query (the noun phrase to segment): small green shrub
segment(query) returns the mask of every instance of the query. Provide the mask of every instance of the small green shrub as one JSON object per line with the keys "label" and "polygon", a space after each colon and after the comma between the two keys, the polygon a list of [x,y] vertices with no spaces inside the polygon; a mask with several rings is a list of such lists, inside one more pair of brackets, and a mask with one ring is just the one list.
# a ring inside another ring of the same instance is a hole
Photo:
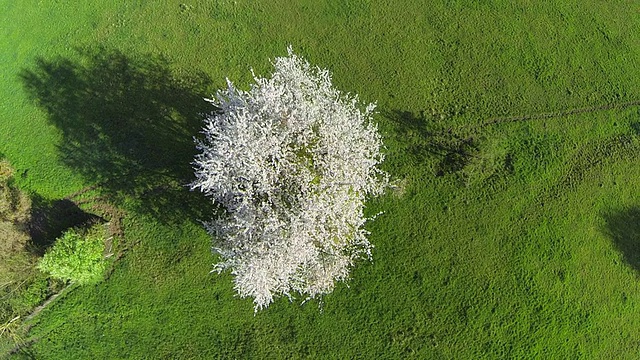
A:
{"label": "small green shrub", "polygon": [[64,280],[69,280],[81,284],[94,283],[101,280],[105,270],[106,266],[103,255],[104,247],[104,232],[99,224],[85,232],[77,229],[72,229],[64,233],[45,254],[38,264],[38,268],[44,272],[49,273],[52,277]]}

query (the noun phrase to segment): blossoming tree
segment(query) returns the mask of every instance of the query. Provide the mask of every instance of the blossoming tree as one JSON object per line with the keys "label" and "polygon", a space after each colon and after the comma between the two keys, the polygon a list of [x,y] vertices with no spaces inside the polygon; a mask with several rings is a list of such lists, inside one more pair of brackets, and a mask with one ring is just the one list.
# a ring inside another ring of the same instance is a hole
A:
{"label": "blossoming tree", "polygon": [[358,258],[371,258],[371,245],[367,239],[363,210],[366,197],[382,194],[388,183],[388,176],[377,167],[383,160],[381,137],[371,119],[375,105],[369,104],[361,111],[358,97],[341,93],[332,86],[330,72],[313,66],[289,49],[289,56],[275,59],[275,69],[270,78],[254,77],[255,82],[248,91],[239,90],[229,81],[226,89],[218,91],[213,103],[218,109],[206,116],[203,140],[196,140],[199,152],[194,161],[196,179],[191,189],[199,189],[226,209],[226,213],[205,224],[214,239],[214,250],[222,257],[213,270],[219,272],[230,270],[235,277],[235,288],[241,297],[253,296],[256,310],[267,307],[278,294],[291,297],[296,292],[312,298],[332,291],[336,282],[347,278],[351,267]]}

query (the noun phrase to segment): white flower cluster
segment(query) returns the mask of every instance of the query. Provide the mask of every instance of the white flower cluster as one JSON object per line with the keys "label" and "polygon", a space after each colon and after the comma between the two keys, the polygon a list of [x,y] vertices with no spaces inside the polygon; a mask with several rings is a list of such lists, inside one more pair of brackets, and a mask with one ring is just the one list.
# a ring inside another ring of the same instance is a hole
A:
{"label": "white flower cluster", "polygon": [[194,163],[196,179],[191,189],[199,189],[227,209],[227,214],[206,224],[208,231],[214,236],[215,250],[223,258],[213,269],[219,272],[230,269],[235,278],[235,288],[241,297],[253,296],[257,310],[269,306],[275,295],[305,294],[310,298],[333,291],[335,281],[346,279],[355,259],[362,257],[371,257],[371,246],[366,237],[369,233],[362,228],[367,219],[363,215],[365,197],[381,194],[388,183],[388,176],[376,167],[383,159],[381,138],[371,118],[375,105],[369,104],[364,112],[360,110],[357,96],[346,95],[333,88],[329,71],[313,67],[289,49],[289,56],[276,59],[271,78],[254,77],[255,83],[248,92],[237,89],[229,80],[227,89],[218,91],[215,100],[209,100],[220,110],[207,115],[203,141],[196,141],[199,152]]}

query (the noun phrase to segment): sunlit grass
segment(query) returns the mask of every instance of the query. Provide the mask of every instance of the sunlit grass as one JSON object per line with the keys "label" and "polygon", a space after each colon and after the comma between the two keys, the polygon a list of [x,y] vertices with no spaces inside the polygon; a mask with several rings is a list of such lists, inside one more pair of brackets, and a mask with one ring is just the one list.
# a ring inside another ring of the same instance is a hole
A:
{"label": "sunlit grass", "polygon": [[[450,2],[221,1],[165,2],[77,2],[72,5],[0,0],[0,63],[0,150],[16,168],[18,186],[51,202],[99,182],[107,181],[100,191],[128,213],[123,222],[128,249],[108,279],[98,285],[77,288],[57,300],[33,320],[28,351],[36,357],[53,358],[553,358],[636,358],[640,333],[637,229],[639,197],[640,114],[637,106],[594,108],[640,100],[640,20],[637,6],[626,2]],[[361,262],[350,280],[319,302],[279,301],[254,317],[251,300],[235,298],[230,276],[209,274],[213,261],[208,238],[197,221],[209,211],[182,186],[189,174],[188,164],[173,166],[191,157],[189,145],[198,128],[199,99],[223,85],[226,76],[242,87],[251,81],[250,67],[263,76],[270,68],[269,60],[285,54],[287,44],[312,63],[332,70],[336,88],[360,94],[364,102],[377,101],[380,112],[376,117],[387,146],[386,168],[403,188],[369,204],[368,213],[385,212],[369,225],[374,262]],[[66,60],[80,76],[55,78],[49,98],[30,90],[21,73],[48,74],[42,63],[57,69]],[[149,71],[145,64],[158,64],[166,78],[137,82],[116,75]],[[94,66],[101,50],[106,60],[119,53],[133,71]],[[592,107],[594,111],[508,122],[500,119]],[[127,155],[122,143],[108,139],[138,139],[131,144],[146,155]],[[84,158],[68,150],[111,149]],[[110,126],[105,119],[120,118],[128,127]],[[107,169],[115,169],[124,178],[109,178]],[[154,118],[133,111],[137,103]],[[83,100],[71,110],[65,100]],[[93,133],[106,136],[88,141]],[[69,79],[83,79],[81,87]],[[135,168],[145,176],[125,171]]]}

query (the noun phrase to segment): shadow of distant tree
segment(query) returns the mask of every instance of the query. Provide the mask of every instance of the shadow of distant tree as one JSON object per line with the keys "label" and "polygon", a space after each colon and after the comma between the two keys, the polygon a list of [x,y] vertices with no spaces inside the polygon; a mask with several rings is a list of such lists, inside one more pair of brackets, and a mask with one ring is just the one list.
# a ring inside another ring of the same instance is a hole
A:
{"label": "shadow of distant tree", "polygon": [[381,113],[384,117],[391,121],[395,133],[399,140],[395,147],[400,149],[404,155],[408,155],[417,163],[422,163],[426,161],[435,160],[435,170],[437,177],[460,171],[478,151],[478,145],[474,137],[464,137],[455,133],[450,129],[439,128],[422,113],[416,115],[408,111],[393,110],[393,111]]}
{"label": "shadow of distant tree", "polygon": [[640,206],[635,206],[625,210],[605,215],[604,217],[605,223],[605,227],[604,231],[611,239],[623,256],[624,261],[630,265],[635,271],[640,273]]}
{"label": "shadow of distant tree", "polygon": [[24,70],[20,76],[27,92],[48,113],[49,121],[63,132],[63,142],[59,146],[59,157],[64,164],[84,176],[89,183],[99,185],[98,189],[114,203],[125,203],[137,212],[149,214],[164,222],[174,222],[188,217],[192,219],[208,218],[210,213],[206,210],[208,202],[198,194],[190,191],[184,186],[192,181],[193,174],[191,163],[196,152],[193,139],[203,124],[200,114],[216,110],[202,98],[208,95],[211,80],[203,74],[179,78],[174,75],[165,59],[157,56],[129,57],[116,50],[99,48],[92,50],[82,50],[78,61],[61,58],[52,60],[38,59],[34,68]]}

